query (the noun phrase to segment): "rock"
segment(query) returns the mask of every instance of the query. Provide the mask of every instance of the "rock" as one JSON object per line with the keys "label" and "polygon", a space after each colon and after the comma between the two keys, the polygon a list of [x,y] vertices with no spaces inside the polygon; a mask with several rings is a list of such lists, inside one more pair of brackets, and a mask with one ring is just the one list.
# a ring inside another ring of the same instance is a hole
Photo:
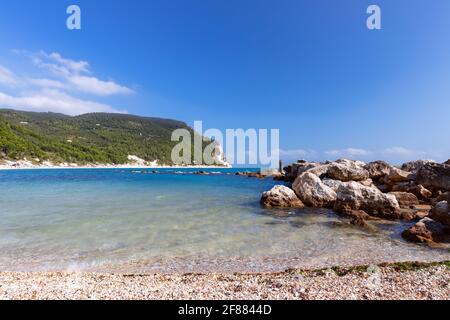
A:
{"label": "rock", "polygon": [[384,184],[391,185],[395,183],[407,181],[411,180],[415,177],[411,173],[397,168],[392,166],[384,161],[376,161],[368,164],[364,167],[369,173],[370,178],[377,180],[381,179]]}
{"label": "rock", "polygon": [[345,214],[349,219],[350,217],[350,223],[364,228],[372,232],[376,231],[376,228],[367,222],[367,220],[371,220],[373,218],[364,211],[360,210],[352,210],[350,211],[345,213]]}
{"label": "rock", "polygon": [[450,159],[445,162],[442,164],[450,165]]}
{"label": "rock", "polygon": [[373,179],[379,179],[389,174],[391,166],[387,162],[381,161],[376,161],[368,164],[364,167],[369,173],[370,178]]}
{"label": "rock", "polygon": [[278,185],[273,187],[270,191],[264,192],[261,199],[261,204],[266,207],[290,207],[301,208],[305,206],[298,198],[293,190],[285,186],[281,185]]}
{"label": "rock", "polygon": [[372,179],[370,178],[368,178],[368,179],[360,181],[358,182],[361,184],[367,187],[375,187]]}
{"label": "rock", "polygon": [[408,172],[412,172],[417,173],[420,168],[429,163],[436,163],[435,161],[431,160],[416,160],[418,161],[413,161],[405,163],[402,165],[401,169]]}
{"label": "rock", "polygon": [[414,189],[410,190],[420,199],[428,199],[432,197],[432,192],[425,188],[421,185],[419,185],[414,188]]}
{"label": "rock", "polygon": [[404,208],[404,207],[408,208],[414,205],[418,205],[420,204],[418,199],[414,194],[405,192],[391,192],[388,194],[391,194],[395,196],[400,206]]}
{"label": "rock", "polygon": [[437,204],[431,211],[429,215],[430,218],[443,224],[447,226],[450,226],[450,206],[449,206],[447,201],[442,201]]}
{"label": "rock", "polygon": [[304,172],[307,172],[315,175],[320,178],[326,175],[327,175],[330,165],[331,164],[327,164],[323,165],[319,165],[312,168]]}
{"label": "rock", "polygon": [[408,240],[408,241],[425,243],[442,242],[450,243],[450,233],[449,229],[442,224],[429,218],[424,218],[418,222],[413,226],[402,233],[402,237]]}
{"label": "rock", "polygon": [[298,176],[307,171],[321,165],[320,163],[309,162],[305,160],[298,160],[297,162],[292,164],[292,165],[285,167],[284,169],[286,172],[286,181],[290,181],[293,182]]}
{"label": "rock", "polygon": [[450,191],[450,165],[446,164],[428,163],[421,167],[417,174],[416,183],[424,186],[425,188],[433,190],[439,190]]}
{"label": "rock", "polygon": [[336,192],[331,188],[324,184],[317,175],[313,174],[308,171],[299,176],[293,183],[293,188],[295,192],[299,198],[302,202],[309,206],[318,208],[327,207],[332,207],[336,199]]}
{"label": "rock", "polygon": [[338,162],[330,164],[328,168],[327,175],[333,179],[342,181],[346,182],[351,181],[360,181],[369,179],[369,172],[361,166],[361,164],[355,161],[345,160],[339,160],[342,162]]}
{"label": "rock", "polygon": [[328,178],[321,179],[324,184],[332,189],[333,189],[333,191],[337,192],[337,191],[342,184],[346,184],[346,182],[343,182],[339,180],[336,180]]}
{"label": "rock", "polygon": [[252,178],[264,179],[267,178],[267,175],[263,174],[259,172],[251,172],[247,174],[247,177]]}
{"label": "rock", "polygon": [[422,219],[428,216],[430,209],[431,211],[431,206],[428,206],[428,208],[420,208],[420,206],[413,206],[409,208],[401,208],[396,210],[396,214],[399,220],[410,221],[420,219]]}
{"label": "rock", "polygon": [[414,194],[419,200],[424,200],[428,199],[432,197],[432,192],[425,188],[421,185],[416,185],[416,183],[412,181],[408,181],[410,182],[404,182],[398,183],[393,185],[391,189],[392,192],[406,192]]}
{"label": "rock", "polygon": [[383,178],[384,183],[389,184],[393,184],[401,182],[410,181],[414,179],[414,175],[410,172],[404,171],[395,167],[390,167],[388,174]]}
{"label": "rock", "polygon": [[397,218],[396,210],[399,209],[399,205],[395,197],[395,196],[383,193],[375,187],[367,187],[355,182],[349,182],[340,186],[337,193],[337,198],[333,209],[338,212],[348,212],[352,210],[362,210],[371,215],[386,218]]}

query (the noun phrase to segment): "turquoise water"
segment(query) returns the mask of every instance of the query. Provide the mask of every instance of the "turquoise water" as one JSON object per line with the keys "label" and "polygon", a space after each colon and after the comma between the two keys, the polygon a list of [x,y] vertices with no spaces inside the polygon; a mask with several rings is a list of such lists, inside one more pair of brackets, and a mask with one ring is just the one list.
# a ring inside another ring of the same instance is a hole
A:
{"label": "turquoise water", "polygon": [[158,175],[136,169],[86,170],[34,170],[0,171],[0,271],[56,271],[75,270],[138,272],[153,271],[169,272],[216,271],[270,271],[298,267],[311,267],[406,260],[442,260],[450,258],[449,251],[407,243],[399,235],[409,224],[388,222],[378,224],[379,232],[371,233],[348,224],[346,220],[327,210],[267,210],[259,206],[261,192],[269,189],[276,183],[270,179],[261,180],[234,175],[234,169],[208,170],[216,173],[209,175],[194,175],[192,170],[182,170],[183,174],[161,169]]}

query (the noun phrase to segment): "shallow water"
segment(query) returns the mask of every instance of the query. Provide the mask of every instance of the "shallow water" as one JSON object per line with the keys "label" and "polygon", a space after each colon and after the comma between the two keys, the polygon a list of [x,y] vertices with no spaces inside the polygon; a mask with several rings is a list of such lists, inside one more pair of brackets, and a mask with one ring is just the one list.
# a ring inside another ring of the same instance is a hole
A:
{"label": "shallow water", "polygon": [[170,170],[160,170],[161,175],[125,169],[87,170],[40,170],[0,171],[0,271],[57,271],[74,270],[137,272],[268,271],[279,271],[288,268],[304,268],[397,261],[422,260],[448,260],[450,256],[448,249],[432,249],[425,246],[408,243],[400,238],[400,233],[410,224],[387,222],[377,224],[379,231],[374,234],[354,226],[328,210],[268,210],[260,207],[259,200],[262,191],[269,189],[276,183],[270,179],[261,180],[234,175],[234,169],[220,170],[223,174],[203,175],[188,174],[195,170],[183,170],[184,174],[176,174]]}

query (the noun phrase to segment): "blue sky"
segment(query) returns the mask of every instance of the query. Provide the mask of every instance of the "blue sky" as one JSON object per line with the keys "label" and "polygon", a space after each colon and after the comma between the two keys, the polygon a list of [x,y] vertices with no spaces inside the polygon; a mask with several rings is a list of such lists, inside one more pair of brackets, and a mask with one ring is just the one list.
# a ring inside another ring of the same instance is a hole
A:
{"label": "blue sky", "polygon": [[[183,120],[192,125],[194,120],[202,120],[205,128],[280,128],[282,157],[288,160],[300,158],[319,160],[347,157],[365,160],[382,159],[397,162],[418,158],[432,158],[440,161],[450,158],[450,4],[447,0],[391,0],[387,1],[375,0],[276,0],[177,0],[153,1],[141,0],[113,1],[18,0],[0,2],[0,106],[40,111],[59,111],[72,114],[95,111],[117,111]],[[66,27],[66,8],[72,4],[80,5],[82,12],[82,31],[69,31]],[[366,9],[371,4],[380,5],[382,12],[382,30],[369,31],[366,27]]]}

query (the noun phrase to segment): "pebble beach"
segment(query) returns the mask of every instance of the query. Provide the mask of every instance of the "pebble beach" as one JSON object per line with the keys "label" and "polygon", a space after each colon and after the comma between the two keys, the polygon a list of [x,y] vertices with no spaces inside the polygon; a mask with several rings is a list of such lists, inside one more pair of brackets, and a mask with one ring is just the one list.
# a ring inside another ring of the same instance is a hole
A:
{"label": "pebble beach", "polygon": [[90,273],[14,273],[6,272],[0,273],[0,299],[51,300],[131,300],[156,299],[160,300],[175,299],[184,300],[247,299],[280,300],[290,299],[299,300],[352,300],[356,299],[385,300],[411,299],[416,300],[448,300],[450,296],[450,268],[447,262],[418,267],[392,265],[361,267],[346,269],[337,268],[317,270],[290,270],[280,273],[240,274],[112,274]]}

